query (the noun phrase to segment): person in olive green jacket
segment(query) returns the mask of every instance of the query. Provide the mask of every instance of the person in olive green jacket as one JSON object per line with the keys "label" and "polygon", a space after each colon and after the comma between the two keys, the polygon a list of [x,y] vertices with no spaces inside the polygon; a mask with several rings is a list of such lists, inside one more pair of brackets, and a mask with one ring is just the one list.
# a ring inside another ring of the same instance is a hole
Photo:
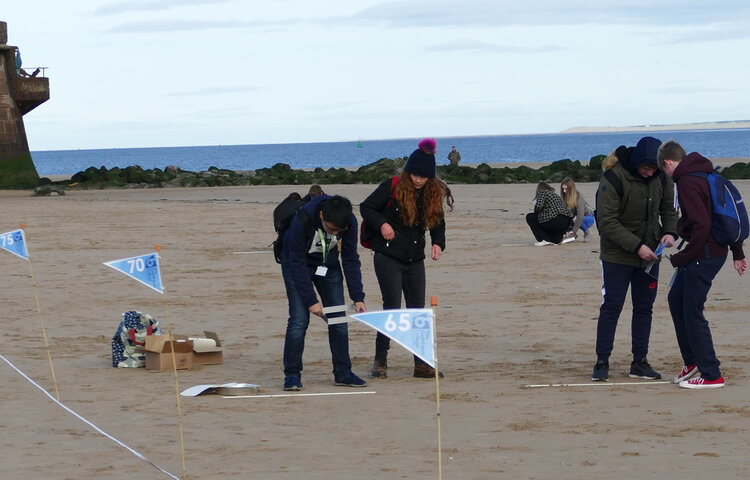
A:
{"label": "person in olive green jacket", "polygon": [[603,162],[604,171],[598,188],[596,216],[600,237],[600,257],[603,273],[603,300],[598,318],[596,348],[597,359],[591,381],[607,381],[609,376],[609,358],[613,348],[616,327],[629,287],[631,291],[633,309],[631,329],[633,358],[629,374],[630,378],[660,379],[661,375],[652,368],[647,360],[653,305],[656,297],[658,284],[659,257],[655,252],[660,244],[670,248],[677,237],[676,231],[677,215],[674,205],[674,186],[670,178],[657,168],[657,151],[662,142],[652,137],[643,137],[635,147],[620,147]]}

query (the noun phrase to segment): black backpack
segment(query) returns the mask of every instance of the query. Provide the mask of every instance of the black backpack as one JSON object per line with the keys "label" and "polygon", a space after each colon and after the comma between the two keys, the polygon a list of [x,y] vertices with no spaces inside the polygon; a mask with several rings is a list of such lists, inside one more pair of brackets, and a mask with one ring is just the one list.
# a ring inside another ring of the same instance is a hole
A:
{"label": "black backpack", "polygon": [[283,245],[283,238],[284,234],[289,227],[295,215],[299,215],[305,229],[307,230],[309,222],[308,214],[302,207],[304,203],[299,193],[293,192],[276,207],[273,212],[273,216],[274,228],[277,234],[277,237],[272,244],[275,261],[280,264]]}

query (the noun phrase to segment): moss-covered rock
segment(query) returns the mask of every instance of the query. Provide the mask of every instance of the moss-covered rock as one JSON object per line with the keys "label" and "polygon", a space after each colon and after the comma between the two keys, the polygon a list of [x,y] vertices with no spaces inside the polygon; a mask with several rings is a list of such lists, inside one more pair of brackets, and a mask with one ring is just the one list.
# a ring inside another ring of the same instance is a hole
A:
{"label": "moss-covered rock", "polygon": [[[76,173],[69,182],[52,182],[45,178],[45,184],[64,183],[67,188],[148,188],[170,186],[189,187],[243,185],[271,185],[352,184],[357,183],[376,184],[399,172],[406,162],[406,156],[394,159],[383,158],[354,170],[342,168],[316,168],[312,170],[292,169],[289,164],[279,163],[269,168],[240,172],[212,167],[203,172],[184,171],[172,165],[163,170],[157,169],[145,170],[137,165],[121,169],[116,167],[111,169],[90,167],[84,171]],[[601,166],[604,154],[591,158],[587,165],[578,160],[563,159],[536,169],[523,165],[495,167],[483,163],[475,167],[452,165],[441,165],[437,167],[438,175],[448,183],[463,184],[532,183],[544,181],[554,184],[560,183],[567,176],[578,182],[597,182],[601,175]],[[730,179],[750,178],[750,164],[740,162],[724,169],[723,174]]]}

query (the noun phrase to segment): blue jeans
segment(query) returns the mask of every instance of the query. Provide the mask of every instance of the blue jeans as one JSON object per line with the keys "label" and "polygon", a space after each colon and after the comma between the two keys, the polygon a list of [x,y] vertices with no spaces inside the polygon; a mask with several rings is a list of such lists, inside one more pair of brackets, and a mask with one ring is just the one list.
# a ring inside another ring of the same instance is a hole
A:
{"label": "blue jeans", "polygon": [[[402,292],[405,302],[405,308],[424,308],[425,304],[426,279],[424,261],[405,263],[388,256],[375,252],[373,260],[374,268],[380,287],[384,310],[401,308]],[[390,345],[390,338],[378,332],[376,338],[376,350],[375,357],[380,358],[386,358]],[[425,363],[415,356],[415,363]]]}
{"label": "blue jeans", "polygon": [[595,220],[593,215],[589,214],[584,216],[581,224],[580,229],[584,231],[585,232],[587,232],[590,227],[594,224]]}
{"label": "blue jeans", "polygon": [[720,362],[716,357],[709,325],[703,314],[705,302],[713,280],[724,265],[727,255],[720,257],[693,261],[683,266],[679,267],[671,289],[668,295],[668,302],[674,325],[679,348],[685,365],[697,365],[701,375],[708,380],[716,380],[722,376],[719,368]]}
{"label": "blue jeans", "polygon": [[630,286],[633,311],[631,325],[633,359],[637,361],[647,357],[652,319],[652,311],[658,288],[658,277],[659,263],[654,263],[649,276],[643,268],[623,265],[602,261],[603,277],[603,290],[604,300],[601,306],[597,327],[596,353],[598,360],[607,360],[611,354],[613,347],[617,323],[624,304],[628,289]]}
{"label": "blue jeans", "polygon": [[[305,336],[310,320],[310,313],[303,301],[293,281],[290,267],[288,263],[282,261],[282,272],[289,304],[289,316],[286,331],[283,359],[285,376],[300,376],[303,369],[302,359],[304,347]],[[329,344],[332,356],[333,372],[336,381],[345,379],[351,371],[351,365],[348,342],[348,323],[342,323],[328,326]],[[324,307],[344,305],[343,277],[340,267],[329,267],[325,277],[313,275],[316,267],[310,267],[310,275],[316,290]]]}

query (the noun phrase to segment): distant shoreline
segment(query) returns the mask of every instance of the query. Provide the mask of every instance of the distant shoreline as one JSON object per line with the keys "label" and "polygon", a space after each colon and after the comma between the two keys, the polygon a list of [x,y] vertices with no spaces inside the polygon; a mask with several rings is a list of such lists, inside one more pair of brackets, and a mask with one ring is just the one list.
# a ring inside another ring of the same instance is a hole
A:
{"label": "distant shoreline", "polygon": [[726,121],[674,124],[648,125],[617,127],[613,126],[598,126],[594,127],[588,126],[583,126],[573,127],[565,130],[559,133],[565,134],[596,133],[621,133],[632,132],[667,131],[710,130],[733,129],[750,129],[750,120],[742,121]]}

